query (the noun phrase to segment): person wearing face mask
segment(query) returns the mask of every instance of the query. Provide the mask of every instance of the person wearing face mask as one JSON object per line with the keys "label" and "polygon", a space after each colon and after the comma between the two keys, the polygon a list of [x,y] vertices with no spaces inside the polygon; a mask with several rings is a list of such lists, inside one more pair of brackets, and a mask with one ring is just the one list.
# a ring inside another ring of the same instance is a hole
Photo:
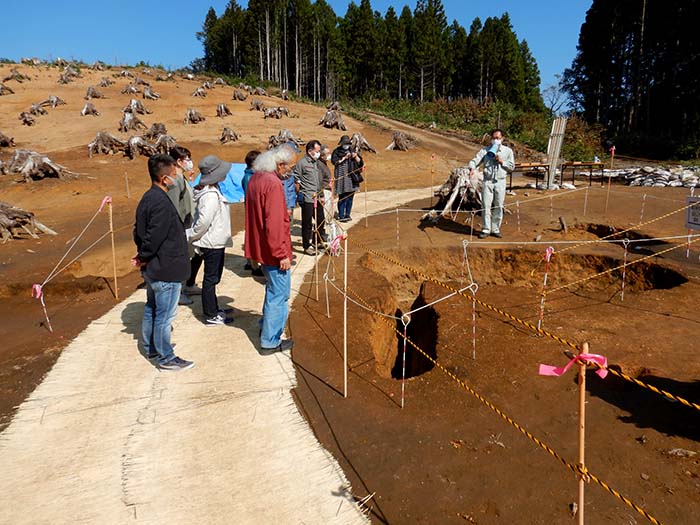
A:
{"label": "person wearing face mask", "polygon": [[332,175],[328,164],[331,160],[331,153],[330,148],[322,144],[321,149],[321,155],[318,162],[319,174],[321,178],[320,182],[323,193],[323,201],[324,218],[326,226],[330,225],[333,217],[332,179]]}
{"label": "person wearing face mask", "polygon": [[245,257],[260,263],[266,278],[265,295],[260,325],[260,352],[263,356],[290,349],[294,346],[291,339],[282,339],[288,316],[288,302],[291,290],[291,268],[292,254],[290,230],[290,219],[288,214],[283,183],[290,175],[290,168],[296,156],[293,150],[286,146],[279,146],[259,155],[253,165],[254,173],[248,184],[245,203]]}
{"label": "person wearing face mask", "polygon": [[482,199],[483,204],[482,221],[482,229],[478,237],[482,240],[490,235],[499,238],[503,237],[500,231],[503,214],[503,207],[506,189],[506,175],[515,169],[514,154],[512,149],[503,144],[503,132],[499,129],[494,129],[491,134],[491,143],[489,147],[482,148],[469,163],[470,177],[479,165],[483,165],[483,176]]}
{"label": "person wearing face mask", "polygon": [[149,360],[155,361],[158,369],[175,371],[191,368],[195,364],[175,356],[170,340],[172,324],[177,312],[177,302],[180,295],[181,283],[189,274],[189,261],[186,235],[176,207],[168,197],[168,190],[176,185],[176,162],[168,155],[154,155],[148,159],[148,168],[152,186],[143,196],[137,206],[133,237],[138,252],[132,259],[132,264],[140,269],[146,285],[147,297],[142,323],[142,340],[143,350]]}
{"label": "person wearing face mask", "polygon": [[[185,229],[189,228],[192,224],[194,209],[194,198],[192,188],[188,182],[189,176],[193,171],[193,164],[190,151],[186,148],[181,146],[174,146],[170,152],[170,156],[176,161],[176,184],[172,188],[168,190],[168,196],[175,206]],[[183,285],[178,303],[182,305],[190,305],[194,302],[188,295],[194,295],[201,294],[201,289],[194,286]],[[191,266],[194,272],[194,277],[190,276],[193,283],[200,266],[201,266],[201,257],[196,253],[191,251],[190,256],[192,261]]]}
{"label": "person wearing face mask", "polygon": [[233,246],[231,234],[230,213],[229,208],[218,186],[226,177],[231,167],[231,163],[223,161],[213,155],[208,155],[201,160],[198,167],[201,175],[199,183],[194,189],[196,208],[193,224],[186,231],[187,238],[201,254],[204,265],[204,274],[202,288],[202,305],[206,326],[223,325],[233,322],[232,318],[227,317],[224,309],[219,308],[216,292],[216,285],[220,282],[224,264],[225,248]]}
{"label": "person wearing face mask", "polygon": [[302,240],[304,252],[309,255],[315,255],[314,238],[314,223],[316,228],[315,237],[322,246],[326,241],[324,216],[323,211],[323,194],[322,177],[319,171],[319,161],[321,154],[321,143],[317,140],[312,140],[306,144],[306,155],[297,162],[293,172],[296,192],[301,196],[302,224]]}
{"label": "person wearing face mask", "polygon": [[353,150],[351,146],[351,140],[349,136],[343,135],[340,140],[339,145],[333,152],[331,160],[335,168],[334,179],[335,177],[335,190],[338,200],[338,220],[341,222],[347,222],[351,220],[351,213],[354,194],[359,188],[362,178],[361,172],[364,165],[363,159],[358,152]]}

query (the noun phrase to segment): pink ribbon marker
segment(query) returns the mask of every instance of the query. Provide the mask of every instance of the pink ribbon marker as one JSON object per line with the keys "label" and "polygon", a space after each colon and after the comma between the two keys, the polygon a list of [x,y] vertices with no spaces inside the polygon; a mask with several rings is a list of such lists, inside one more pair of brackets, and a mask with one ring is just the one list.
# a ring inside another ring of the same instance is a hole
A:
{"label": "pink ribbon marker", "polygon": [[565,374],[577,361],[598,363],[597,364],[604,368],[597,369],[596,374],[603,379],[608,375],[607,366],[607,358],[597,354],[585,354],[585,353],[577,356],[572,359],[563,367],[555,367],[550,365],[540,364],[539,371],[539,375],[548,376],[554,376],[559,377]]}
{"label": "pink ribbon marker", "polygon": [[105,196],[102,201],[100,206],[98,212],[102,211],[102,210],[106,204],[108,204],[112,203],[112,197],[110,196]]}
{"label": "pink ribbon marker", "polygon": [[53,333],[53,331],[47,311],[43,295],[42,285],[36,284],[32,284],[32,298],[40,299],[47,323],[48,328],[51,333]]}

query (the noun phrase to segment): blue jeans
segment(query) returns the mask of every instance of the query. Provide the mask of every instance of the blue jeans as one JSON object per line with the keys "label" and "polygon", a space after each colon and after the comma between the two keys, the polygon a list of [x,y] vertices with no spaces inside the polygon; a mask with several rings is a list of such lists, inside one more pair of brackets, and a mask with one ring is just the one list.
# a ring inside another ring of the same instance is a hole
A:
{"label": "blue jeans", "polygon": [[284,271],[276,266],[260,265],[267,279],[263,309],[263,316],[259,323],[262,331],[261,336],[261,347],[266,349],[275,348],[280,344],[281,337],[288,318],[288,304],[291,288],[291,270]]}
{"label": "blue jeans", "polygon": [[354,195],[354,192],[347,193],[343,193],[338,196],[338,218],[341,219],[350,218]]}
{"label": "blue jeans", "polygon": [[142,324],[142,338],[143,348],[146,355],[158,355],[158,364],[164,364],[172,360],[175,356],[170,340],[172,330],[171,326],[177,312],[178,301],[181,289],[181,282],[153,281],[143,274],[144,279],[147,285],[147,297]]}

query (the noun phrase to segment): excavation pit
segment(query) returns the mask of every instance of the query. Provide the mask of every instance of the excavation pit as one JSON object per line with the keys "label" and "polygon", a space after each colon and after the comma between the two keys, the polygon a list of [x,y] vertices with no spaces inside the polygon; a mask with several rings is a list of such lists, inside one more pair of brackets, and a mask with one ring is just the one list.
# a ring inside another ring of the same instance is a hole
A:
{"label": "excavation pit", "polygon": [[[498,289],[503,298],[509,299],[514,295],[525,297],[533,304],[539,303],[545,265],[543,253],[528,250],[469,248],[469,269],[464,263],[463,250],[458,248],[445,248],[441,250],[415,249],[392,254],[432,279],[416,275],[382,258],[369,254],[364,255],[359,262],[367,270],[388,281],[385,286],[376,286],[378,309],[399,318],[406,312],[418,311],[413,313],[407,329],[408,338],[427,353],[432,359],[436,359],[439,346],[440,320],[439,308],[425,307],[428,302],[448,295],[451,291],[434,283],[441,282],[455,289],[462,289],[469,284],[469,270],[481,290]],[[620,300],[623,258],[606,255],[564,252],[553,257],[550,263],[548,281],[548,301],[562,300],[580,292],[599,297],[603,301]],[[377,371],[382,377],[398,379],[403,378],[403,323],[398,319],[393,328],[383,320],[370,317],[369,343],[374,357]],[[625,271],[625,294],[631,294],[675,288],[689,281],[682,273],[664,264],[648,260],[637,263],[631,257]],[[406,378],[415,377],[432,370],[435,365],[408,342],[406,353]],[[469,312],[460,322],[467,325],[472,320]],[[431,292],[426,294],[426,284],[431,284]],[[518,289],[509,295],[508,288]],[[471,303],[466,297],[465,304]]]}

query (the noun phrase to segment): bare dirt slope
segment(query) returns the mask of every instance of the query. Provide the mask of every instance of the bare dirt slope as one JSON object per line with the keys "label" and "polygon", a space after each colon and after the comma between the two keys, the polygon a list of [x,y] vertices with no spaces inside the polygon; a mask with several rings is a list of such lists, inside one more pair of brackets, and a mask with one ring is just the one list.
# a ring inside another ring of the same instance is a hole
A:
{"label": "bare dirt slope", "polygon": [[[104,195],[112,195],[114,202],[118,275],[125,295],[140,281],[128,263],[133,251],[131,228],[136,203],[149,184],[144,157],[132,161],[120,155],[87,157],[87,145],[98,131],[107,131],[125,140],[130,135],[117,132],[123,109],[132,97],[142,101],[152,114],[138,116],[148,125],[163,122],[169,132],[192,151],[195,163],[205,155],[213,153],[229,161],[242,162],[247,150],[267,148],[268,138],[285,128],[304,140],[318,139],[334,147],[344,132],[317,126],[326,108],[269,97],[250,97],[245,103],[232,100],[233,86],[217,86],[203,99],[190,96],[206,79],[160,82],[136,69],[132,72],[148,81],[162,97],[156,101],[141,100],[141,95],[127,95],[119,93],[132,79],[112,77],[120,70],[94,71],[82,69],[82,77],[67,85],[58,84],[59,69],[36,67],[15,66],[32,79],[23,83],[6,82],[16,93],[0,97],[0,131],[14,138],[17,146],[44,153],[82,176],[72,180],[45,179],[32,184],[16,183],[12,176],[0,176],[0,193],[2,200],[35,212],[38,218],[60,234],[56,237],[16,241],[0,246],[0,320],[0,335],[7,341],[0,352],[0,414],[7,414],[35,385],[66,343],[112,303],[111,283],[103,279],[112,277],[111,251],[108,239],[98,245],[46,286],[46,300],[55,323],[55,336],[42,327],[43,314],[37,301],[30,299],[31,284],[41,283],[64,254],[68,246],[95,213]],[[349,133],[361,131],[379,153],[365,155],[369,189],[425,187],[430,184],[432,167],[438,180],[454,165],[466,161],[476,148],[454,148],[454,143],[431,143],[431,133],[416,131],[422,143],[408,154],[383,150],[391,141],[391,131],[345,117]],[[36,117],[36,126],[22,126],[16,116],[53,93],[68,103],[48,111],[48,115]],[[91,100],[102,114],[98,117],[79,115],[88,86],[97,86],[102,77],[109,77],[117,83],[107,88],[97,88],[107,98]],[[288,105],[292,118],[264,120],[261,112],[250,111],[250,99],[259,98],[269,106]],[[99,215],[72,254],[76,255],[109,228],[106,213]],[[183,125],[184,112],[192,106],[207,118],[199,125]],[[224,125],[242,135],[240,141],[222,146],[218,140]],[[216,118],[216,105],[226,103],[234,115],[224,119]],[[232,206],[234,231],[243,228],[240,206]],[[9,158],[13,150],[0,148],[0,160]],[[1,65],[0,76],[5,76],[13,66]],[[0,415],[0,426],[8,420]],[[127,179],[131,197],[127,199]]]}

